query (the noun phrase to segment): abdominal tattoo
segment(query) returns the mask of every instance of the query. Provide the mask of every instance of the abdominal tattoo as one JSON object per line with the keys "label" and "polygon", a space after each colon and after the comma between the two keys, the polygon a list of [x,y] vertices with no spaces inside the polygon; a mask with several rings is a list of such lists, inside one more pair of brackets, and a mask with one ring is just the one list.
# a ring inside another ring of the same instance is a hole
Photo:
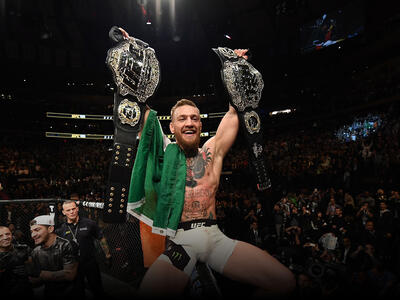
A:
{"label": "abdominal tattoo", "polygon": [[205,174],[205,170],[207,166],[211,160],[211,154],[208,147],[205,150],[203,149],[199,151],[197,155],[193,158],[188,158],[187,161],[187,169],[186,182],[186,186],[189,187],[193,188],[197,186],[197,180],[202,178]]}
{"label": "abdominal tattoo", "polygon": [[208,189],[194,189],[192,190],[186,190],[184,207],[183,212],[183,216],[187,219],[193,219],[206,218],[213,219],[214,217],[211,211],[208,213],[210,205],[210,202],[212,202],[212,196],[211,198],[212,192]]}

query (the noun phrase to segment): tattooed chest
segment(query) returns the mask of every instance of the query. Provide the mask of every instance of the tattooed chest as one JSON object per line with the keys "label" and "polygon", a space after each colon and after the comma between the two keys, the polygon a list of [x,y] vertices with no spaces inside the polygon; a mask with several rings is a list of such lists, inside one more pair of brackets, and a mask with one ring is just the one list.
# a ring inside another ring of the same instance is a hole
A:
{"label": "tattooed chest", "polygon": [[208,147],[200,150],[196,156],[192,158],[188,158],[186,162],[187,167],[186,182],[186,187],[194,188],[199,185],[199,181],[207,175],[208,168],[209,168],[212,162],[212,155]]}

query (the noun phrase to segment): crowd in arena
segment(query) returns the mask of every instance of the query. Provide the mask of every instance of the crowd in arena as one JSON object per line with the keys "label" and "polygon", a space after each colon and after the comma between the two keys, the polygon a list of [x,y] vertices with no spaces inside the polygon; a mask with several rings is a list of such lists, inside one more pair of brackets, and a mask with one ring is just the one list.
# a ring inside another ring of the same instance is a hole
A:
{"label": "crowd in arena", "polygon": [[[217,198],[217,215],[220,228],[230,237],[247,241],[269,252],[298,274],[298,285],[303,296],[336,296],[348,293],[367,296],[388,297],[399,295],[400,257],[400,188],[398,184],[400,162],[398,109],[395,104],[373,113],[379,114],[382,122],[376,131],[349,141],[340,140],[335,134],[338,127],[344,125],[339,121],[333,126],[299,126],[296,131],[278,128],[269,128],[264,149],[272,186],[270,193],[258,192],[253,184],[247,151],[239,139],[226,157]],[[1,199],[26,199],[67,198],[73,193],[78,193],[81,200],[103,202],[110,158],[111,141],[92,141],[52,139],[41,140],[25,137],[3,137],[0,149]],[[29,220],[40,214],[46,214],[50,211],[46,202],[20,202],[3,204],[0,216],[1,223],[10,226],[17,241],[32,245],[29,235]],[[98,219],[99,214],[90,209],[92,219]]]}

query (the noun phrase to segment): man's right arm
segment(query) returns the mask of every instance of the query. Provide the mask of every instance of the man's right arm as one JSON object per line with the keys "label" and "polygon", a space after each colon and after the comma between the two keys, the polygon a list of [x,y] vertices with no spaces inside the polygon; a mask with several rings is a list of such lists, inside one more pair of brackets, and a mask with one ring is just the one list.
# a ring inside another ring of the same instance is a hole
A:
{"label": "man's right arm", "polygon": [[75,278],[77,273],[78,263],[73,263],[65,265],[64,266],[63,270],[55,271],[41,271],[40,275],[40,279],[43,281],[51,281],[55,282],[66,281],[73,281]]}
{"label": "man's right arm", "polygon": [[144,127],[147,120],[148,116],[150,112],[150,107],[147,105],[146,105],[144,117],[141,128],[140,129],[138,135],[139,139],[140,139],[142,131]]}

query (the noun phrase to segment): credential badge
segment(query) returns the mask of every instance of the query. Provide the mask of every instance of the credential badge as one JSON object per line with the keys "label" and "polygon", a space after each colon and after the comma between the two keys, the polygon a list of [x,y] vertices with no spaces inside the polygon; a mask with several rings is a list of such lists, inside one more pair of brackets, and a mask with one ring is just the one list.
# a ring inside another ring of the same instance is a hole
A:
{"label": "credential badge", "polygon": [[140,110],[139,105],[135,102],[130,101],[126,99],[123,99],[118,107],[118,116],[122,124],[128,124],[133,127],[139,122],[141,113]]}

